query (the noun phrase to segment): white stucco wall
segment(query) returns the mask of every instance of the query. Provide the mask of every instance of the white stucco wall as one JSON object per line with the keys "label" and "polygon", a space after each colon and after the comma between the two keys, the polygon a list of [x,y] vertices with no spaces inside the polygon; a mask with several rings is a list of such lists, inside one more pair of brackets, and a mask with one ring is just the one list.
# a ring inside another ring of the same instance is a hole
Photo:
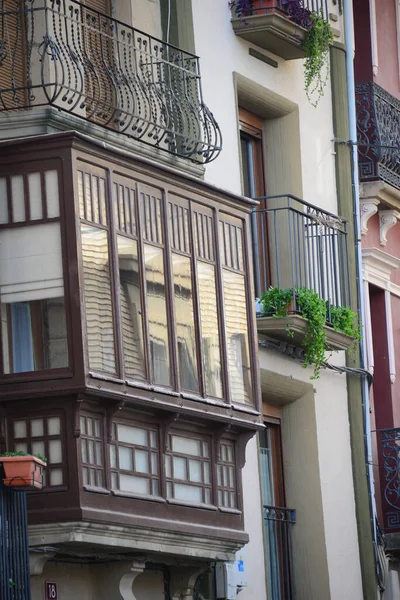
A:
{"label": "white stucco wall", "polygon": [[[204,100],[217,119],[223,135],[223,149],[218,159],[206,167],[206,180],[228,190],[241,193],[240,162],[238,141],[237,112],[234,79],[237,74],[263,87],[267,94],[272,92],[297,105],[300,136],[301,181],[304,200],[337,214],[331,95],[330,82],[317,108],[310,106],[304,91],[303,67],[301,60],[286,61],[271,55],[278,63],[277,69],[250,56],[248,50],[251,45],[233,34],[226,0],[192,0],[196,52],[201,58],[202,83]],[[260,358],[262,368],[308,384],[312,383],[314,391],[304,404],[315,413],[317,481],[319,488],[323,526],[319,532],[326,557],[329,598],[335,600],[346,598],[362,599],[362,592],[355,510],[345,376],[323,371],[318,381],[310,382],[311,371],[302,369],[300,363],[275,352],[262,350]],[[248,587],[241,592],[240,600],[265,599],[265,571],[262,558],[263,548],[261,509],[258,478],[257,440],[253,439],[248,444],[246,465],[243,471],[243,480],[246,529],[250,535],[247,556]],[[310,552],[309,573],[303,573],[308,582],[302,582],[301,598],[318,599],[318,573],[313,573],[313,559]],[[288,410],[289,431],[297,423]],[[330,10],[337,13],[337,7],[330,2]],[[343,354],[332,359],[343,361]],[[307,410],[299,404],[295,410]],[[286,463],[285,468],[289,473],[291,465]],[[307,506],[299,509],[307,511]]]}

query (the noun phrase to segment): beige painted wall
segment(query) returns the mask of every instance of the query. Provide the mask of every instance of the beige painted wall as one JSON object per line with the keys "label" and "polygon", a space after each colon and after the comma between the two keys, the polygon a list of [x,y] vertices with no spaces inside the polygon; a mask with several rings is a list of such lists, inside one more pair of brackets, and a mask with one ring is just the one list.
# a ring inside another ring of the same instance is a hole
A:
{"label": "beige painted wall", "polygon": [[[119,583],[122,576],[130,571],[131,562],[90,565],[85,565],[47,562],[42,575],[31,577],[32,600],[44,600],[45,582],[57,582],[59,600],[120,600]],[[148,570],[137,576],[132,588],[137,600],[164,600],[163,576],[161,572]]]}
{"label": "beige painted wall", "polygon": [[[362,599],[362,590],[357,537],[347,404],[346,376],[330,371],[323,371],[319,380],[310,381],[311,369],[303,369],[301,363],[277,352],[260,349],[260,364],[263,396],[270,404],[279,403],[282,407],[282,436],[287,505],[297,510],[297,522],[293,529],[294,560],[297,600],[325,600]],[[256,477],[256,463],[250,449],[245,468],[245,477],[249,480]],[[246,526],[255,528],[259,518],[255,511],[250,513],[246,507]],[[343,352],[333,356],[330,361],[343,364]],[[250,546],[247,561],[253,560]],[[242,596],[250,600],[253,596]]]}

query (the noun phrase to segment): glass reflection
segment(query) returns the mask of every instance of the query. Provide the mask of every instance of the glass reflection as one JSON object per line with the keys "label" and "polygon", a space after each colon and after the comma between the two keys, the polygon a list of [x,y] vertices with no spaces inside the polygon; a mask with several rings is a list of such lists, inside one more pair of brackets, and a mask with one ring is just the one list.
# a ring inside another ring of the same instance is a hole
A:
{"label": "glass reflection", "polygon": [[243,275],[226,270],[224,270],[223,275],[226,330],[228,361],[228,369],[231,392],[232,402],[252,404],[250,359],[249,350],[248,327],[246,305],[245,284]]}
{"label": "glass reflection", "polygon": [[153,383],[170,386],[170,367],[166,303],[165,280],[163,254],[163,249],[144,244],[144,255],[147,299],[148,315],[148,327],[150,343],[150,356],[151,378]]}
{"label": "glass reflection", "polygon": [[213,265],[198,261],[197,266],[201,327],[201,340],[204,374],[205,378],[206,394],[218,398],[222,398],[221,368],[220,347],[217,311],[215,277],[215,269]]}
{"label": "glass reflection", "polygon": [[115,361],[114,338],[110,274],[107,232],[95,227],[81,224],[81,238],[83,265],[85,306],[89,363],[91,368],[115,373]]}
{"label": "glass reflection", "polygon": [[138,257],[137,241],[120,236],[117,237],[120,295],[121,327],[123,342],[125,371],[127,375],[140,380],[146,379],[142,319]]}
{"label": "glass reflection", "polygon": [[181,387],[186,390],[195,392],[199,391],[198,378],[194,323],[193,300],[191,270],[190,258],[173,253],[172,257],[173,269],[176,322],[176,331],[178,347],[178,355]]}

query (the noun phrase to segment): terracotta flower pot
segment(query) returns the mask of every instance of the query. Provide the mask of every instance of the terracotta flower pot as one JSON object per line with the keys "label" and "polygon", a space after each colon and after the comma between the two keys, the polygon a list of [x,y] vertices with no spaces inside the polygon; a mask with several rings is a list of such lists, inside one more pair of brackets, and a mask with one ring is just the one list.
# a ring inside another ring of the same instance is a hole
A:
{"label": "terracotta flower pot", "polygon": [[45,462],[34,456],[29,455],[27,456],[14,456],[0,457],[0,462],[3,466],[5,477],[3,480],[3,484],[10,487],[30,488],[41,489],[43,486],[43,469],[46,465]]}

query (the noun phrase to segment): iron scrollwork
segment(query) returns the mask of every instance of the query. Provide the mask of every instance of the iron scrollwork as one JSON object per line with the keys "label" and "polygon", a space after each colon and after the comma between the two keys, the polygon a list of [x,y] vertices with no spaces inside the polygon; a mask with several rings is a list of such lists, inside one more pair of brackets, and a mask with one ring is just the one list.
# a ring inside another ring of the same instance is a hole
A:
{"label": "iron scrollwork", "polygon": [[385,484],[384,493],[384,498],[386,502],[385,514],[386,520],[386,529],[400,529],[400,428],[394,428],[380,431],[380,438],[382,453],[383,464]]}
{"label": "iron scrollwork", "polygon": [[217,122],[203,101],[198,57],[173,46],[86,6],[76,0],[1,0],[0,77],[0,112],[49,105],[98,125],[182,157],[201,163],[213,161],[221,151],[221,135]]}
{"label": "iron scrollwork", "polygon": [[357,134],[357,139],[359,155],[359,174],[361,182],[381,179],[397,188],[400,188],[400,101],[394,97],[385,90],[373,82],[356,84]]}

